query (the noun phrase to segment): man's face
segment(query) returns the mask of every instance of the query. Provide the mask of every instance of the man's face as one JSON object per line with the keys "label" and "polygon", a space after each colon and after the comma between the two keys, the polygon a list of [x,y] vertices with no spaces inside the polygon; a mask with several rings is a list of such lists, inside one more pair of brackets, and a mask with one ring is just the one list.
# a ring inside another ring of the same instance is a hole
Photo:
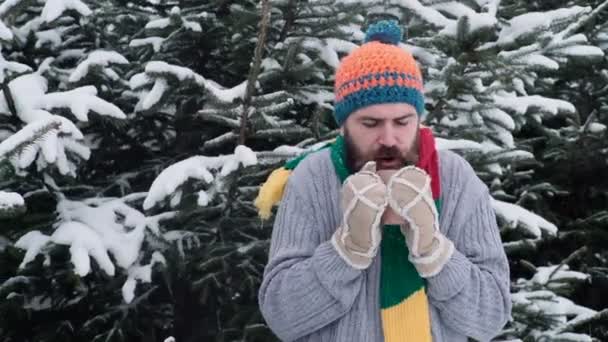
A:
{"label": "man's face", "polygon": [[350,114],[343,126],[343,130],[350,168],[354,171],[358,171],[367,161],[375,161],[378,170],[383,169],[398,169],[409,164],[415,164],[418,150],[417,145],[419,126],[419,118],[414,107],[404,103],[390,103],[368,106],[360,109]]}

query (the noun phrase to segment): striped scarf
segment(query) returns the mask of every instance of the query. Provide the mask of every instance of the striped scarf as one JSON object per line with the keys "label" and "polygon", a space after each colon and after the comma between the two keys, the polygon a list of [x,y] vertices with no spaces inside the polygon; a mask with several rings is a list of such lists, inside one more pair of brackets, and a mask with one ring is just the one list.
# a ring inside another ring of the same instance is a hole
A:
{"label": "striped scarf", "polygon": [[[381,314],[384,337],[386,342],[395,342],[410,341],[423,342],[432,341],[428,301],[425,289],[425,282],[408,258],[408,248],[399,225],[384,225],[380,250],[381,256],[380,299]],[[439,213],[441,209],[440,196],[440,185],[438,157],[432,132],[428,127],[421,127],[418,152],[419,158],[416,166],[426,171],[431,177],[432,194]],[[270,217],[270,208],[279,201],[289,174],[306,155],[302,155],[288,162],[281,168],[274,171],[261,189],[255,204],[259,207],[261,217]],[[339,179],[343,182],[352,173],[347,166],[345,155],[345,149],[343,137],[339,136],[335,141],[321,148],[330,148],[331,159]]]}

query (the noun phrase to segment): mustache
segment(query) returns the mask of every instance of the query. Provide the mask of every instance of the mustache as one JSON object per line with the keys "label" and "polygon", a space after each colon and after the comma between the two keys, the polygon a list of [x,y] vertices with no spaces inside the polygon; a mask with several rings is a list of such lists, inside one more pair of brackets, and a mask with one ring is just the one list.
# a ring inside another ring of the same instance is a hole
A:
{"label": "mustache", "polygon": [[393,146],[389,147],[385,146],[383,146],[374,154],[375,158],[404,158],[404,157],[401,153],[401,152],[397,147]]}

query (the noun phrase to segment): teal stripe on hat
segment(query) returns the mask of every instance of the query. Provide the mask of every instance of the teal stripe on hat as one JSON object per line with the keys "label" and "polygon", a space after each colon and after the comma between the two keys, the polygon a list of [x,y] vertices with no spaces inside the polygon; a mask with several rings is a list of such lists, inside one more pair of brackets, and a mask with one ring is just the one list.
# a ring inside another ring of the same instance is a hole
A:
{"label": "teal stripe on hat", "polygon": [[377,86],[358,91],[347,96],[335,104],[334,115],[337,123],[341,126],[346,120],[349,114],[361,108],[376,104],[389,103],[407,103],[415,107],[417,112],[420,117],[424,117],[424,97],[418,89],[402,86]]}

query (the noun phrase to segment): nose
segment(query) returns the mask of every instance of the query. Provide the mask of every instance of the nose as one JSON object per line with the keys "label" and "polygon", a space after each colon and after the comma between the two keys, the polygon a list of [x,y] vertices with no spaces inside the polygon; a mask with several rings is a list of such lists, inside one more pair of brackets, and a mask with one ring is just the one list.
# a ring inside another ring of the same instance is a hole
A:
{"label": "nose", "polygon": [[384,125],[379,133],[378,143],[385,146],[389,146],[388,147],[397,145],[398,140],[397,139],[397,130],[389,124],[385,125]]}

